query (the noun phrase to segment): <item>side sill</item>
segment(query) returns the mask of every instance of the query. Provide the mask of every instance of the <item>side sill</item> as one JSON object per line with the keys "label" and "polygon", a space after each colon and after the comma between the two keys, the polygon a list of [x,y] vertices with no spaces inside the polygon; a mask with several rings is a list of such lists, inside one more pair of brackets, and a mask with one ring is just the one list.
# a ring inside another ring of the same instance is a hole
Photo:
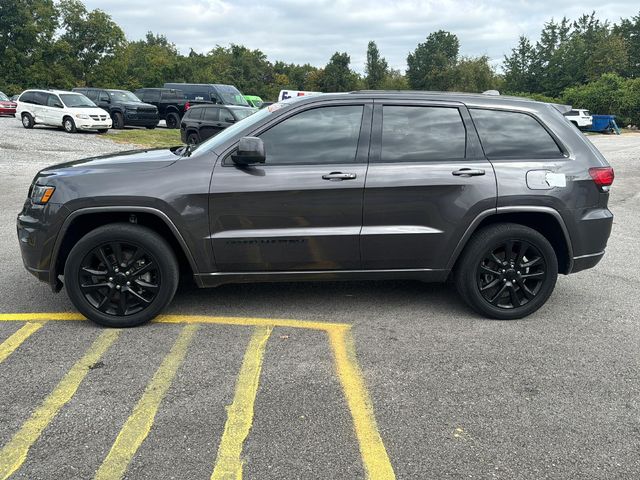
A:
{"label": "side sill", "polygon": [[262,272],[217,272],[194,275],[195,282],[200,287],[214,287],[225,284],[238,283],[298,282],[339,281],[376,280],[410,279],[428,282],[443,282],[447,280],[450,270],[416,269],[399,269],[397,270],[353,270],[331,271],[284,271]]}

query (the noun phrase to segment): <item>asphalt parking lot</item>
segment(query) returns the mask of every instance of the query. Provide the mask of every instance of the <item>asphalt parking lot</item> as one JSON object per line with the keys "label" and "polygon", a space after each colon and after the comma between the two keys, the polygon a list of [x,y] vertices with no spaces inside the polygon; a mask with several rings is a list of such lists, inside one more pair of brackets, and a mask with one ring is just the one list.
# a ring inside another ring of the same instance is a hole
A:
{"label": "asphalt parking lot", "polygon": [[23,129],[14,118],[0,118],[0,261],[0,478],[33,479],[146,478],[345,479],[447,479],[474,478],[529,479],[552,478],[627,479],[640,477],[640,317],[637,306],[640,290],[640,257],[632,252],[640,240],[640,134],[589,137],[617,170],[610,205],[616,219],[604,260],[594,269],[560,279],[547,305],[525,320],[505,322],[484,320],[467,309],[448,286],[406,282],[388,282],[230,285],[211,290],[181,288],[165,317],[156,323],[130,330],[105,330],[78,318],[64,292],[56,295],[23,270],[14,223],[35,172],[49,164],[129,148],[89,133],[72,135],[50,128]]}

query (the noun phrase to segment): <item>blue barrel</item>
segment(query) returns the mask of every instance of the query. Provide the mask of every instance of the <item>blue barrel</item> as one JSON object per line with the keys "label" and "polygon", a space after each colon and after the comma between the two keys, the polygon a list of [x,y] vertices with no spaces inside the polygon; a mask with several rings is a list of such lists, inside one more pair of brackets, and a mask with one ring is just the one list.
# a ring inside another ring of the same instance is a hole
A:
{"label": "blue barrel", "polygon": [[614,115],[592,115],[592,126],[589,131],[597,132],[614,131],[618,128],[617,127]]}

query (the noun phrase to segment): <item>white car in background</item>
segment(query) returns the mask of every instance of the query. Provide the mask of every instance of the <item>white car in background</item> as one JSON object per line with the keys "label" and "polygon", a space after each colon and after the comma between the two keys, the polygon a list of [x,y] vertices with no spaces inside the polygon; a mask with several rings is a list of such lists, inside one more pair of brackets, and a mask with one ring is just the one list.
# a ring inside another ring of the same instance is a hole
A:
{"label": "white car in background", "polygon": [[563,115],[579,129],[588,129],[592,127],[592,116],[588,110],[580,109],[573,109]]}
{"label": "white car in background", "polygon": [[74,133],[78,130],[96,130],[100,133],[106,133],[108,129],[112,127],[112,120],[108,112],[96,106],[94,102],[82,94],[67,91],[30,89],[21,94],[17,102],[16,117],[20,118],[24,127],[29,129],[38,124],[61,127],[68,133]]}

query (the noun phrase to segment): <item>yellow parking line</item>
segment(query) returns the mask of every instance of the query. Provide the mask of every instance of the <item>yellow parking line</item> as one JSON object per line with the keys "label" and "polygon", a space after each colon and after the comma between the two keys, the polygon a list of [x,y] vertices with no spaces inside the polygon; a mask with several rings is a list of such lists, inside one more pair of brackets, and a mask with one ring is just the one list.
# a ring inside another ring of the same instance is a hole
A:
{"label": "yellow parking line", "polygon": [[115,480],[123,477],[131,460],[149,433],[154,422],[157,411],[162,400],[184,360],[188,348],[198,327],[197,325],[187,325],[182,330],[176,341],[147,386],[145,391],[119,433],[109,453],[95,475],[95,480]]}
{"label": "yellow parking line", "polygon": [[[226,317],[195,315],[161,315],[152,321],[158,323],[185,324],[216,324],[246,326],[266,326],[296,328],[320,330],[326,331],[330,329],[342,329],[349,328],[349,324],[326,322],[310,321],[287,319],[254,318],[250,317]],[[0,321],[79,321],[86,320],[82,315],[75,313],[9,313],[7,314],[0,314]]]}
{"label": "yellow parking line", "polygon": [[374,480],[388,480],[395,479],[395,475],[383,442],[378,430],[371,401],[368,395],[365,383],[356,360],[354,343],[349,331],[333,329],[328,332],[330,341],[334,356],[337,372],[353,419],[356,435],[358,440],[367,478]]}
{"label": "yellow parking line", "polygon": [[30,336],[42,327],[45,323],[33,323],[29,322],[22,327],[3,342],[0,346],[0,364],[12,353]]}
{"label": "yellow parking line", "polygon": [[257,393],[266,344],[272,331],[272,327],[258,326],[255,330],[245,354],[236,385],[233,403],[227,407],[227,420],[217,454],[217,458],[211,478],[213,480],[242,480],[243,461],[241,455],[244,442],[247,437],[252,426],[254,413],[254,404]]}
{"label": "yellow parking line", "polygon": [[27,456],[29,450],[34,443],[60,410],[73,396],[89,371],[89,367],[96,363],[114,342],[119,337],[120,330],[104,330],[79,361],[77,361],[52,392],[12,438],[0,451],[0,479],[5,480],[21,467]]}

